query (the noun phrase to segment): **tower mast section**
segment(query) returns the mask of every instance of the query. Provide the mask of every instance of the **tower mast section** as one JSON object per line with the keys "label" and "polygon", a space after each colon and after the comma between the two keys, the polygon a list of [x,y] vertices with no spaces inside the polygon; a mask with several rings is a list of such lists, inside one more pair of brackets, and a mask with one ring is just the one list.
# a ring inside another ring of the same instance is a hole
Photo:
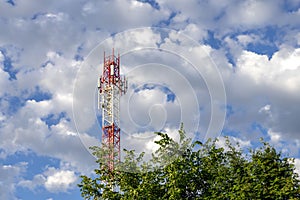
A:
{"label": "tower mast section", "polygon": [[120,102],[120,96],[126,93],[127,89],[127,81],[125,77],[120,75],[120,55],[116,56],[114,54],[114,49],[112,55],[106,56],[104,51],[103,71],[99,78],[98,83],[98,106],[102,111],[102,145],[105,153],[104,154],[105,166],[109,171],[113,171],[116,163],[120,161]]}

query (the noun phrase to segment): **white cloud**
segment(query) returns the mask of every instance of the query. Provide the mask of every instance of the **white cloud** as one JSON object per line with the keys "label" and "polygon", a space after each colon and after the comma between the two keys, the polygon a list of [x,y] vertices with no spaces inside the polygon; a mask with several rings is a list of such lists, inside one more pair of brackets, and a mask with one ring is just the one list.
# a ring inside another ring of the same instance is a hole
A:
{"label": "white cloud", "polygon": [[[64,32],[64,36],[71,35],[73,45],[68,45],[71,44],[67,37],[63,37],[60,41],[56,41],[60,32],[64,28],[66,24],[73,24],[72,21],[73,14],[64,8],[57,10],[54,5],[50,5],[48,10],[36,16],[36,20],[26,20],[34,14],[28,5],[29,10],[23,10],[11,23],[18,21],[22,26],[16,26],[25,36],[28,30],[32,30],[32,27],[36,27],[41,33],[40,37],[33,37],[28,39],[43,38],[50,42],[51,48],[34,48],[44,50],[39,54],[34,55],[41,60],[36,60],[29,56],[30,59],[35,61],[34,65],[38,66],[42,63],[48,60],[53,61],[54,64],[48,64],[45,68],[34,70],[29,73],[25,70],[18,73],[18,88],[24,88],[32,87],[36,84],[40,85],[44,89],[52,93],[54,98],[49,101],[52,108],[46,108],[50,111],[40,110],[40,113],[36,112],[37,115],[45,114],[53,112],[58,112],[62,110],[67,110],[68,116],[72,117],[71,110],[71,106],[72,101],[71,97],[72,85],[72,81],[80,64],[70,59],[70,55],[74,54],[76,45],[79,46],[79,40],[74,39],[82,36],[87,37],[88,34],[94,34],[88,31],[83,33],[79,31],[72,31],[78,28],[77,26],[71,27],[70,31]],[[121,34],[114,40],[123,41],[115,45],[122,50],[121,46],[148,46],[155,47],[157,43],[161,42],[160,36],[149,29],[142,29],[131,33],[131,35]],[[156,23],[157,20],[166,18],[170,12],[169,8],[182,11],[174,19],[174,23],[179,22],[184,22],[185,19],[204,19],[204,15],[202,16],[201,12],[196,11],[199,5],[195,3],[191,5],[183,5],[171,3],[167,2],[159,2],[164,15],[157,18],[153,16],[150,23]],[[95,3],[89,2],[82,6],[75,5],[69,10],[79,10],[84,17],[80,21],[93,18],[96,19],[98,15],[109,15],[109,13],[96,12],[98,6],[106,3]],[[124,2],[124,10],[127,7],[132,10],[130,16],[143,11],[143,15],[159,15],[149,4]],[[198,24],[191,23],[186,26],[182,26],[186,33],[194,37],[204,34],[198,38],[205,37],[205,32],[201,25],[199,29]],[[208,10],[214,10],[216,14],[223,8],[231,5],[229,2],[221,3],[211,2]],[[72,135],[75,131],[71,128],[66,128],[73,125],[63,122],[53,128],[63,130]],[[131,17],[132,21],[127,23],[121,22],[126,26],[133,26],[134,22],[138,24],[142,17]],[[168,43],[169,47],[173,47],[175,51],[179,47],[173,44],[176,42],[176,35],[171,35],[173,40]],[[123,12],[118,12],[113,18],[107,18],[112,20],[114,25],[119,23],[115,21]],[[162,113],[159,107],[155,107],[152,113],[158,116]],[[182,102],[188,102],[189,95],[181,95]],[[118,10],[122,9],[115,1],[110,5]],[[95,20],[90,20],[89,26],[97,27]],[[66,53],[65,47],[71,47],[71,53]],[[94,44],[90,41],[98,36],[94,35],[94,37],[88,39],[87,43]],[[105,27],[102,23],[106,23],[111,26],[107,21],[103,22],[99,22],[99,26]],[[20,41],[20,46],[28,46],[24,41]],[[42,6],[38,4],[34,6],[42,11]],[[184,88],[182,85],[177,85],[178,90]],[[49,26],[49,30],[43,30],[45,25]],[[27,16],[23,20],[19,21],[22,15]],[[188,11],[191,7],[193,12],[188,15]],[[189,102],[191,108],[195,105]],[[135,10],[138,8],[143,10],[141,11]],[[82,87],[82,91],[86,89],[86,87]],[[58,25],[55,29],[53,24]],[[38,123],[38,120],[31,119]],[[94,120],[91,120],[90,127]],[[209,15],[210,20],[213,15]],[[25,57],[21,57],[23,62]],[[169,103],[168,107],[173,107]],[[173,112],[178,112],[174,108]],[[20,126],[18,130],[23,130]],[[253,3],[254,7],[258,5]],[[174,116],[170,113],[168,116]],[[171,81],[175,81],[169,77]],[[79,17],[75,16],[76,20]],[[37,111],[39,106],[36,106]],[[61,50],[63,54],[59,53]],[[84,117],[90,119],[94,118]],[[51,35],[46,34],[49,32]],[[29,51],[25,49],[25,52]],[[38,24],[43,23],[44,25]]]}
{"label": "white cloud", "polygon": [[271,108],[271,105],[269,104],[266,105],[260,108],[258,112],[263,114],[267,114],[270,118],[271,119],[273,119]]}
{"label": "white cloud", "polygon": [[[253,122],[260,124],[265,130],[270,128],[273,132],[280,133],[282,139],[295,138],[299,138],[299,124],[295,119],[299,118],[300,111],[296,105],[300,99],[298,86],[300,79],[298,75],[300,72],[299,61],[299,49],[292,47],[283,45],[270,59],[265,55],[260,55],[256,53],[244,50],[240,54],[236,54],[237,60],[236,66],[233,73],[222,73],[225,81],[227,95],[229,104],[233,106],[234,112],[228,120],[227,127],[232,130],[239,130],[242,134],[247,136],[252,139],[257,139],[262,136],[259,130],[248,131]],[[227,70],[231,70],[229,67]]]}
{"label": "white cloud", "polygon": [[205,38],[207,37],[207,30],[206,30],[202,28],[197,26],[196,24],[191,23],[189,24],[183,29],[182,33],[183,33],[189,36],[197,41],[201,41]]}
{"label": "white cloud", "polygon": [[255,26],[260,25],[258,26],[264,25],[271,22],[269,21],[275,16],[279,13],[279,9],[278,4],[273,1],[264,1],[248,0],[246,1],[241,1],[236,4],[236,5],[229,7],[231,8],[227,10],[227,19],[229,23],[230,24],[234,26]]}
{"label": "white cloud", "polygon": [[266,85],[267,87],[274,88],[274,86],[277,90],[281,90],[293,96],[299,93],[299,87],[300,79],[298,75],[300,72],[300,55],[300,49],[294,49],[290,47],[283,47],[277,52],[276,52],[270,60],[264,55],[259,55],[255,53],[247,51],[243,51],[242,55],[238,58],[237,67],[238,72],[253,79],[256,84],[262,85]]}
{"label": "white cloud", "polygon": [[[100,1],[98,2],[94,2],[92,3],[88,2],[84,8],[82,13],[84,17],[81,19],[85,22],[89,22],[88,25],[91,26],[101,27],[105,29],[113,32],[123,30],[130,28],[143,26],[150,26],[157,23],[161,20],[166,19],[170,13],[163,9],[159,11],[153,8],[148,4],[135,1],[113,1],[109,3],[109,5],[105,2]],[[110,9],[103,9],[99,13],[99,8],[106,8],[108,5]],[[104,19],[104,18],[108,20],[102,20],[100,21],[95,19]]]}
{"label": "white cloud", "polygon": [[6,116],[2,113],[0,113],[0,122],[2,122],[6,120]]}
{"label": "white cloud", "polygon": [[18,163],[20,164],[12,165],[4,165],[0,164],[0,198],[3,199],[13,199],[11,200],[17,199],[14,195],[15,190],[16,188],[16,184],[20,179],[23,173],[25,172],[27,163]]}
{"label": "white cloud", "polygon": [[243,35],[238,35],[237,38],[238,42],[240,43],[245,47],[250,43],[254,43],[258,41],[259,40],[258,36],[257,36],[253,34],[241,34]]}
{"label": "white cloud", "polygon": [[[0,68],[0,86],[3,88],[9,88],[10,86],[9,78],[9,74],[3,71],[1,66]],[[4,95],[5,91],[6,90],[1,90],[0,92],[0,96]],[[2,65],[1,62],[0,65]]]}
{"label": "white cloud", "polygon": [[[268,82],[276,86],[282,86],[289,90],[296,90],[299,88],[292,86],[297,84],[298,78],[297,73],[300,67],[299,62],[300,56],[299,58],[300,49],[294,49],[290,47],[283,47],[277,52],[276,52],[270,60],[264,55],[259,55],[255,53],[247,51],[244,51],[238,60],[237,66],[238,66],[240,71],[245,74],[252,78],[256,81],[263,82]],[[295,82],[289,82],[291,81],[297,81]]]}
{"label": "white cloud", "polygon": [[[15,7],[11,6],[4,2],[1,3],[0,11],[4,17],[8,18],[7,23],[3,23],[2,27],[6,27],[9,32],[14,33],[3,35],[7,42],[13,41],[19,44],[35,44],[36,47],[44,47],[39,49],[42,53],[46,49],[59,49],[66,53],[65,50],[71,50],[75,45],[79,46],[83,37],[87,40],[93,40],[97,43],[104,39],[98,36],[103,34],[99,32],[92,38],[88,38],[88,34],[97,29],[101,29],[101,32],[105,32],[107,36],[111,35],[107,33],[121,31],[130,28],[143,26],[150,26],[159,22],[160,20],[167,19],[170,13],[162,9],[158,11],[148,4],[135,1],[121,0],[109,1],[111,2],[99,1],[88,2],[74,1],[70,4],[66,1],[54,3],[46,0],[43,5],[30,0],[26,5],[19,1]],[[27,37],[27,42],[17,38],[17,34],[13,31],[18,31]],[[34,43],[35,40],[40,40],[45,43]],[[37,52],[35,49],[29,49],[26,51]],[[29,45],[20,45],[26,47]],[[37,30],[34,32],[29,30]],[[15,24],[20,24],[19,26]]]}
{"label": "white cloud", "polygon": [[[121,112],[121,118],[123,122],[122,130],[128,133],[140,132],[133,127],[143,128],[142,126],[138,126],[130,121],[129,114],[133,115],[138,120],[143,120],[145,125],[147,121],[150,121],[149,111],[152,106],[156,106],[157,110],[157,117],[151,117],[160,121],[164,121],[163,117],[166,116],[170,123],[169,125],[173,128],[175,123],[176,129],[181,121],[183,121],[188,132],[194,132],[199,125],[199,103],[204,104],[203,106],[207,106],[207,99],[209,102],[209,96],[206,92],[206,86],[198,79],[205,77],[205,81],[209,84],[210,89],[215,88],[215,92],[219,91],[219,86],[210,81],[218,79],[213,67],[209,61],[208,55],[212,50],[207,46],[202,46],[198,48],[190,48],[194,45],[187,38],[174,32],[170,32],[169,37],[164,39],[161,48],[171,51],[171,55],[163,51],[161,52],[137,52],[134,56],[128,55],[133,58],[133,62],[128,62],[129,58],[125,57],[126,61],[122,61],[126,67],[127,74],[129,77],[129,83],[134,85],[141,86],[146,83],[157,83],[165,86],[172,90],[176,96],[176,102],[163,103],[159,98],[165,96],[164,99],[166,99],[166,94],[160,93],[153,96],[159,99],[150,99],[149,103],[148,100],[138,93],[133,93],[130,87],[128,92],[121,100],[121,105],[123,112]],[[198,66],[192,66],[187,63],[194,54],[195,56],[192,64],[201,65],[200,70],[196,71]],[[212,98],[220,99],[222,103],[221,97],[222,91],[220,91],[217,96],[214,93]],[[204,137],[208,125],[204,122],[203,133]],[[142,91],[147,93],[147,97],[154,92],[151,90]],[[220,120],[215,120],[222,124],[221,114],[219,114]],[[186,60],[181,60],[177,55],[183,56]],[[203,123],[205,118],[210,118],[207,116],[201,116]],[[133,69],[126,66],[138,66]],[[209,53],[208,54],[202,49],[206,49]],[[199,98],[199,93],[204,94]],[[124,102],[129,104],[124,107]],[[127,107],[130,113],[126,113]],[[164,112],[159,108],[165,108]],[[209,111],[207,111],[206,115],[209,115]],[[159,103],[162,107],[158,108]],[[214,111],[218,111],[219,107]]]}
{"label": "white cloud", "polygon": [[33,191],[38,187],[44,184],[46,180],[46,177],[42,174],[36,174],[33,178],[32,180],[21,180],[18,184],[18,186],[22,187],[27,188],[32,191]]}
{"label": "white cloud", "polygon": [[4,60],[4,56],[1,50],[0,53],[0,62],[1,64]]}
{"label": "white cloud", "polygon": [[297,44],[300,45],[300,34],[299,32],[296,36]]}
{"label": "white cloud", "polygon": [[[122,138],[121,143],[122,149],[133,150],[138,154],[142,152],[146,152],[145,153],[144,157],[147,162],[151,157],[152,153],[154,153],[159,147],[159,145],[155,143],[155,141],[159,141],[162,137],[158,136],[151,131],[148,132],[141,132],[132,134],[128,136],[126,135],[121,136]],[[179,142],[179,137],[178,128],[173,128],[167,127],[160,131],[168,134],[169,138],[170,137],[177,142]],[[192,138],[194,134],[189,133],[188,132],[186,136],[189,138]]]}
{"label": "white cloud", "polygon": [[[108,41],[100,48],[95,50],[81,69],[77,78],[75,100],[75,114],[79,123],[79,131],[85,131],[93,125],[95,116],[94,115],[95,109],[93,100],[95,95],[95,85],[97,77],[96,64],[97,59],[103,48],[114,42],[121,54],[125,54],[121,61],[124,70],[129,79],[130,88],[125,96],[121,97],[121,121],[122,131],[128,134],[142,133],[146,129],[160,130],[165,125],[177,129],[181,121],[183,121],[188,132],[194,132],[199,125],[199,101],[208,107],[206,100],[209,100],[205,84],[197,79],[199,71],[188,64],[189,58],[195,54],[198,59],[192,63],[201,63],[201,71],[205,77],[210,86],[217,88],[215,98],[219,99],[223,91],[217,92],[220,88],[209,79],[211,75],[215,81],[217,79],[215,71],[212,68],[208,55],[200,48],[191,48],[192,44],[188,39],[173,32],[170,32],[170,38],[163,38],[162,48],[174,52],[174,54],[155,50],[144,50],[129,52],[138,48],[152,47],[157,48],[156,43],[161,42],[160,30],[154,29],[136,29],[116,35],[113,41]],[[174,93],[176,97],[174,102],[166,102],[167,97],[166,93],[156,89],[144,89],[136,93],[133,92],[135,88],[131,88],[131,84],[140,87],[148,83],[153,84],[158,84],[168,88]],[[186,53],[182,56],[188,60],[182,60],[177,54],[182,55],[185,49]],[[145,35],[149,35],[150,40],[141,40]],[[196,97],[200,93],[206,94],[199,99]],[[208,110],[207,115],[201,117],[210,119]],[[203,46],[209,52],[212,50],[207,46]],[[222,112],[219,106],[214,110]],[[205,122],[203,132],[207,129]],[[123,140],[128,136],[122,136]],[[215,120],[221,123],[222,120]],[[185,46],[180,46],[177,42]],[[221,115],[217,115],[222,119]],[[167,120],[165,123],[165,116]]]}
{"label": "white cloud", "polygon": [[[145,125],[154,129],[161,128],[165,131],[176,132],[180,122],[183,121],[188,132],[196,129],[199,125],[201,134],[208,130],[212,103],[210,98],[215,99],[214,117],[219,124],[214,124],[215,130],[222,124],[223,102],[221,97],[222,91],[215,82],[219,71],[225,81],[228,100],[233,108],[233,113],[227,121],[227,126],[241,132],[241,144],[247,146],[250,139],[257,139],[259,135],[247,131],[254,121],[270,128],[268,133],[273,142],[289,139],[299,139],[299,86],[299,49],[294,46],[300,43],[297,25],[299,25],[299,11],[296,7],[297,0],[286,1],[294,12],[282,11],[280,1],[220,1],[216,0],[206,1],[191,1],[157,0],[160,9],[154,9],[147,3],[125,0],[108,1],[65,1],[55,2],[17,1],[14,7],[5,2],[0,2],[0,26],[4,31],[0,38],[1,47],[6,50],[6,55],[12,59],[14,69],[18,69],[17,80],[9,81],[9,74],[3,70],[4,54],[0,52],[0,86],[6,90],[0,90],[0,97],[5,93],[25,99],[34,91],[36,86],[52,95],[51,99],[38,102],[31,99],[24,100],[24,106],[11,116],[0,112],[0,146],[4,149],[1,156],[30,149],[39,155],[54,157],[70,164],[74,170],[88,172],[94,161],[81,143],[80,139],[88,146],[98,142],[95,135],[102,133],[95,121],[95,85],[104,49],[109,52],[113,45],[122,55],[122,68],[130,77],[130,84],[142,85],[149,82],[157,82],[172,90],[176,96],[175,102],[166,102],[167,95],[159,89],[143,90],[137,93],[130,93],[122,97],[122,103],[128,104],[132,121],[123,113],[121,119],[124,130],[137,138],[142,135],[146,137],[153,134],[144,127],[143,131],[137,130]],[[79,53],[87,61],[87,55],[96,45],[117,32],[132,28],[161,24],[169,28],[174,28],[196,40],[206,39],[208,30],[212,31],[217,39],[227,46],[236,64],[235,69],[229,64],[226,57],[228,50],[222,47],[218,50],[213,49],[208,45],[197,47],[176,32],[160,34],[159,29],[136,29],[118,34],[107,40],[103,46],[92,53],[93,74],[83,73],[83,77],[76,77],[77,71],[89,66],[75,60],[74,56]],[[280,49],[270,58],[243,49],[249,44],[263,42],[260,34],[244,34],[247,30],[266,27],[276,25],[292,39],[285,36],[274,44]],[[44,183],[50,191],[58,191],[55,184],[67,191],[71,187],[74,173],[70,168],[48,170],[49,174],[37,174],[32,181],[23,180],[24,187],[33,188]],[[122,135],[122,141],[129,149],[133,147],[140,151],[155,150],[151,136],[148,140],[133,140],[130,135]],[[47,125],[40,119],[50,114],[58,114],[64,111],[67,116],[49,130]],[[78,120],[81,124],[79,138],[73,121],[72,103],[77,106]],[[146,47],[156,48],[158,43],[171,52],[140,50]],[[181,56],[200,65],[200,69],[197,70],[176,55]],[[78,95],[72,96],[75,79],[83,85],[77,85]],[[2,111],[6,111],[10,105],[3,100],[0,105]],[[212,68],[210,57],[218,64],[217,71]],[[163,65],[149,65],[139,68],[133,68],[151,62]],[[165,21],[170,17],[171,13],[175,15],[169,22]],[[58,180],[62,176],[69,177],[65,180]],[[294,152],[298,153],[296,143]],[[210,95],[210,89],[216,92]]]}
{"label": "white cloud", "polygon": [[[260,28],[269,25],[285,26],[286,24],[297,26],[296,17],[297,13],[285,13],[281,7],[283,2],[276,0],[268,0],[264,1],[250,0],[243,1],[239,0],[235,1],[218,1],[214,0],[210,1],[191,1],[187,4],[181,1],[160,0],[157,1],[162,9],[173,11],[176,15],[171,20],[169,27],[180,29],[184,29],[188,24],[193,23],[205,30],[212,30],[216,32],[215,36],[221,36],[218,38],[222,38],[229,33],[233,33],[237,30],[248,30],[252,28]],[[279,20],[271,20],[275,18]]]}
{"label": "white cloud", "polygon": [[[0,78],[1,87],[6,88],[5,93],[9,95],[19,97],[20,99],[27,98],[35,89],[38,86],[42,92],[47,92],[53,97],[49,100],[38,101],[27,99],[24,106],[11,116],[4,114],[1,123],[1,140],[0,145],[5,151],[0,153],[4,157],[17,151],[23,151],[32,150],[39,155],[45,155],[58,158],[71,163],[79,170],[86,171],[88,163],[92,164],[93,160],[81,143],[76,132],[72,119],[72,99],[73,83],[75,75],[80,64],[80,61],[75,61],[64,54],[63,55],[55,51],[47,51],[43,62],[52,61],[44,67],[36,68],[31,66],[27,68],[23,67],[17,75],[17,80],[8,83],[8,80],[7,73],[0,70]],[[51,114],[57,114],[64,112],[71,121],[63,119],[56,125],[52,126],[50,131],[46,124],[40,119]],[[4,112],[8,109],[9,104],[1,103],[1,108]],[[37,63],[40,61],[36,60],[36,65],[40,66],[44,63]],[[88,159],[83,163],[80,158]],[[90,141],[89,137],[85,135],[86,140]],[[7,79],[3,84],[2,83],[3,79]],[[2,80],[2,74],[6,75]],[[13,54],[8,56],[13,58]]]}
{"label": "white cloud", "polygon": [[271,140],[270,142],[273,143],[277,144],[281,141],[282,137],[282,133],[273,132],[272,130],[268,130],[268,135],[270,136]]}
{"label": "white cloud", "polygon": [[[154,119],[160,119],[160,123],[165,124],[166,120],[166,116],[163,103],[164,104],[166,101],[166,96],[162,91],[158,90],[142,90],[138,92],[133,94],[130,98],[130,105],[129,110],[135,110],[138,112],[130,112],[129,114],[132,121],[132,122],[136,123],[137,127],[149,126],[148,127],[148,128],[152,127],[152,129],[159,130],[163,128],[158,124],[152,124]],[[160,112],[155,112],[153,106],[158,106],[161,105],[163,110],[158,111]],[[142,116],[141,113],[145,113]]]}
{"label": "white cloud", "polygon": [[45,187],[48,191],[53,192],[65,192],[74,186],[75,181],[76,183],[77,177],[74,172],[69,170],[65,170],[59,171],[50,169],[49,174],[46,179],[45,183]]}
{"label": "white cloud", "polygon": [[259,110],[259,112],[269,112],[271,108],[271,106],[272,105],[268,104],[266,105]]}
{"label": "white cloud", "polygon": [[296,167],[295,172],[299,174],[300,177],[300,159],[298,158],[296,158],[295,161],[294,165],[295,163],[295,169]]}
{"label": "white cloud", "polygon": [[65,169],[58,169],[51,167],[50,167],[42,174],[38,174],[34,176],[32,180],[21,180],[18,185],[19,186],[27,188],[33,191],[38,187],[42,186],[50,192],[52,193],[65,192],[75,187],[75,184],[78,178],[74,171]]}
{"label": "white cloud", "polygon": [[[232,143],[230,144],[237,148],[243,148],[241,149],[251,147],[251,141],[249,140],[244,140],[236,137],[230,136],[228,138],[230,143]],[[229,150],[227,146],[226,147],[226,142],[227,138],[222,136],[217,138],[219,139],[216,142],[216,146],[220,148],[221,147],[225,148],[225,151]]]}
{"label": "white cloud", "polygon": [[[46,116],[51,113],[59,112],[59,110],[54,110],[53,105],[55,105],[52,100],[37,102],[33,100],[28,100],[26,103],[13,118],[11,118],[5,122],[3,127],[1,127],[2,133],[0,136],[1,140],[0,145],[5,151],[6,155],[10,155],[18,151],[25,151],[31,150],[40,155],[44,155],[61,159],[64,161],[69,162],[80,171],[89,170],[89,165],[93,165],[93,160],[92,156],[88,154],[81,142],[73,126],[72,122],[67,121],[66,119],[62,119],[58,124],[52,126],[50,131],[46,124],[39,118]],[[87,136],[82,133],[82,137],[88,141],[92,140],[91,136]]]}
{"label": "white cloud", "polygon": [[253,53],[255,52],[244,51],[240,58],[238,60],[237,64],[238,68],[241,72],[242,73],[254,79],[255,82],[263,81],[270,77],[270,65],[268,65],[268,57],[265,55],[260,55]]}

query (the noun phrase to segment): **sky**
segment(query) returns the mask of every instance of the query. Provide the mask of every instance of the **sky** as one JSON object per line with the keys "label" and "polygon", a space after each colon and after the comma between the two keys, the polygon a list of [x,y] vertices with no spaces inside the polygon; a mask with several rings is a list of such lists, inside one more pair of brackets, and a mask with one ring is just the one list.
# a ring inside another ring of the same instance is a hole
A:
{"label": "sky", "polygon": [[81,199],[80,192],[77,186],[81,174],[91,175],[93,169],[97,167],[95,159],[87,147],[101,144],[101,112],[97,107],[97,79],[101,73],[103,62],[103,52],[111,55],[113,47],[121,57],[121,73],[128,78],[128,92],[120,98],[121,147],[148,154],[156,150],[154,131],[166,132],[176,139],[178,129],[182,121],[188,136],[195,140],[205,141],[209,138],[219,137],[218,145],[224,145],[224,136],[246,148],[256,148],[261,137],[273,145],[285,156],[295,158],[296,170],[300,172],[300,32],[300,0],[294,0],[188,0],[126,0],[96,1],[80,0],[42,1],[2,0],[0,4],[0,184],[0,199],[6,200],[23,199],[41,199],[50,200]]}

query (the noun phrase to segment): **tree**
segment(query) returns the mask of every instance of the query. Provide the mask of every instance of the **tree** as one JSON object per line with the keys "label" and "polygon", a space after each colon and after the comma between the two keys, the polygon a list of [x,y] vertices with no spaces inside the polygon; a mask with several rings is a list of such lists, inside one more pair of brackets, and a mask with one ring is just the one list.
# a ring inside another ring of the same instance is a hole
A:
{"label": "tree", "polygon": [[293,160],[282,156],[281,153],[276,152],[275,148],[263,141],[261,147],[255,150],[251,149],[246,153],[237,145],[231,144],[227,138],[225,147],[218,147],[216,144],[217,140],[209,140],[203,144],[198,141],[192,142],[186,137],[182,126],[179,131],[180,141],[176,142],[166,134],[162,133],[154,133],[162,137],[157,143],[159,148],[147,163],[144,159],[144,153],[136,155],[134,151],[123,150],[126,155],[123,161],[111,172],[102,167],[104,162],[100,157],[104,152],[98,147],[93,147],[94,155],[98,156],[99,169],[95,169],[95,177],[80,176],[82,179],[79,185],[83,199],[175,199],[267,199],[300,199],[300,186],[298,174],[295,171]]}

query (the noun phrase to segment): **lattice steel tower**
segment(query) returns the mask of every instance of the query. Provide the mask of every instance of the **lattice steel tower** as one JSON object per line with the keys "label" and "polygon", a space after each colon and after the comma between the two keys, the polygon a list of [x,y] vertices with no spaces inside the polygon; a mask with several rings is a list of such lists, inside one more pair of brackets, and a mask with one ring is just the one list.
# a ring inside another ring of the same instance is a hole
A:
{"label": "lattice steel tower", "polygon": [[112,55],[106,56],[104,51],[104,57],[103,72],[98,81],[98,88],[99,92],[98,101],[98,106],[102,111],[102,145],[105,151],[104,158],[106,163],[106,167],[111,171],[113,170],[116,163],[120,161],[120,111],[120,96],[124,94],[127,90],[127,81],[125,77],[120,75],[120,55],[116,56],[114,54],[114,49]]}

